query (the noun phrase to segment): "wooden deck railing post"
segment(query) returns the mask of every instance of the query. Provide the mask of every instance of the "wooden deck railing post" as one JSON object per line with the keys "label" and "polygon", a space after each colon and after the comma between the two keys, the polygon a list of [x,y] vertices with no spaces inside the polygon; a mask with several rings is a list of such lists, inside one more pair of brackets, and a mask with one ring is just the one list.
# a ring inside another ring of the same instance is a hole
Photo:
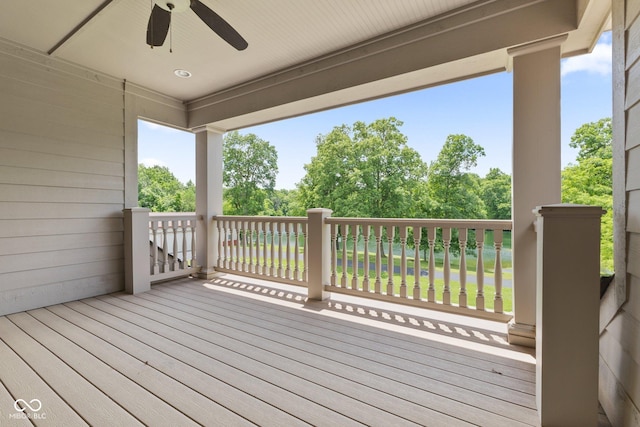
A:
{"label": "wooden deck railing post", "polygon": [[150,210],[146,208],[127,208],[123,210],[124,220],[124,250],[125,272],[125,292],[135,294],[150,290],[150,271],[151,267],[150,252],[149,223],[149,216]]}
{"label": "wooden deck railing post", "polygon": [[536,386],[536,399],[541,425],[584,426],[598,426],[599,318],[600,226],[602,212],[602,208],[561,204],[538,207],[534,211],[537,216],[537,261],[536,350],[537,371]]}
{"label": "wooden deck railing post", "polygon": [[[323,300],[328,298],[330,293],[325,290],[325,285],[330,285],[331,265],[331,239],[330,226],[325,223],[325,219],[331,216],[332,211],[328,209],[316,208],[307,211],[308,221],[307,229],[308,249],[308,298],[311,300]],[[344,267],[346,271],[346,264]]]}

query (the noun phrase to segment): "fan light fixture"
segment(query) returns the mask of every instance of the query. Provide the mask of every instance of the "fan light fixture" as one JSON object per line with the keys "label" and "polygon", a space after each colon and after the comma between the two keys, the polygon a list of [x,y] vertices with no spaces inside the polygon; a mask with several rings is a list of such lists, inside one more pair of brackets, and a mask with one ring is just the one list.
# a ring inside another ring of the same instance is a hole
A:
{"label": "fan light fixture", "polygon": [[190,78],[192,75],[192,73],[187,70],[183,69],[176,69],[175,71],[174,69],[174,73],[177,77],[184,78]]}

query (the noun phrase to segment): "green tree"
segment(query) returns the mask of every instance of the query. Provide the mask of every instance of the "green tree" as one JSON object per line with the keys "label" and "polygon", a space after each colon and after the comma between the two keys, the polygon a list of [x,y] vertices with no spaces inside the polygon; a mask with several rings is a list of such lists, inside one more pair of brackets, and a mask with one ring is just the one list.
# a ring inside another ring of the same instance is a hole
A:
{"label": "green tree", "polygon": [[305,167],[306,173],[299,185],[301,203],[305,208],[322,207],[333,209],[335,216],[391,217],[399,216],[403,217],[412,216],[415,211],[415,192],[426,175],[426,167],[418,152],[407,146],[407,138],[399,131],[403,123],[394,117],[377,120],[369,124],[359,121],[350,126],[344,125],[336,127],[328,134],[319,136],[316,141],[317,153]]}
{"label": "green tree", "polygon": [[225,195],[227,199],[225,205],[228,209],[224,214],[255,215],[263,210],[265,200],[274,189],[276,176],[278,171],[277,162],[277,151],[269,142],[261,139],[254,134],[241,135],[238,131],[234,131],[226,134],[224,138],[223,153],[224,160],[223,183],[226,188]]}
{"label": "green tree", "polygon": [[576,159],[579,163],[583,160],[591,158],[608,159],[612,159],[612,122],[611,118],[604,118],[597,121],[584,124],[575,131],[571,138],[570,147],[580,149]]}
{"label": "green tree", "polygon": [[606,118],[598,121],[585,124],[576,130],[571,139],[570,145],[574,148],[578,148],[577,163],[568,165],[562,172],[562,198],[563,202],[569,203],[602,206],[607,212],[602,218],[601,229],[601,269],[605,272],[613,272],[613,224],[612,139],[611,119]]}
{"label": "green tree", "polygon": [[170,171],[167,167],[159,166],[155,166],[147,167],[140,163],[138,169],[138,202],[139,206],[148,208],[155,212],[191,212],[195,211],[195,186],[190,180],[187,185],[183,185]]}
{"label": "green tree", "polygon": [[284,189],[280,190],[274,190],[269,197],[265,199],[264,208],[261,214],[269,216],[306,216],[306,210],[299,204],[298,190],[289,190]]}
{"label": "green tree", "polygon": [[503,172],[498,168],[491,168],[489,172],[481,182],[481,197],[484,202],[486,209],[486,216],[490,219],[511,219],[511,176]]}
{"label": "green tree", "polygon": [[478,158],[485,155],[484,149],[469,137],[462,134],[448,135],[443,147],[435,160],[430,164],[428,182],[429,208],[428,215],[433,218],[481,218],[485,217],[484,204],[480,196],[480,181],[478,177],[467,172],[472,168],[476,166]]}

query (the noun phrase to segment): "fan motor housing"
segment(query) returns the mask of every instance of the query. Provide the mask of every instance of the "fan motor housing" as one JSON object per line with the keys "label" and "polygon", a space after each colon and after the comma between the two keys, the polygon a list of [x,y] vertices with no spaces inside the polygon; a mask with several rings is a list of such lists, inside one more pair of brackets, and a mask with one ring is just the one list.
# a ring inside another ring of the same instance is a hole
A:
{"label": "fan motor housing", "polygon": [[182,12],[190,8],[190,0],[163,0],[161,1],[156,1],[156,4],[163,9],[172,12]]}

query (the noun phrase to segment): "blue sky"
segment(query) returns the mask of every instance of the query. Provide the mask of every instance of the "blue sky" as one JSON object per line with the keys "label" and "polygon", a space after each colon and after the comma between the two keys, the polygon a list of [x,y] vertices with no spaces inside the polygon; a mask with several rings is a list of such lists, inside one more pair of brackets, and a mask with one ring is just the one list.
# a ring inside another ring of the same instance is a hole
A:
{"label": "blue sky", "polygon": [[[242,134],[253,133],[274,145],[277,149],[279,170],[275,188],[293,189],[304,175],[304,166],[315,154],[315,140],[318,135],[328,133],[336,126],[362,121],[369,123],[377,119],[393,116],[405,123],[400,129],[408,137],[408,145],[418,151],[426,163],[434,160],[449,134],[463,133],[485,148],[486,155],[472,172],[484,176],[493,166],[511,174],[512,110],[512,74],[504,72],[492,75],[299,117],[239,130]],[[575,161],[576,152],[569,147],[571,135],[582,124],[611,116],[611,35],[607,32],[601,38],[591,54],[565,59],[562,64],[562,166]],[[148,166],[157,165],[167,166],[181,182],[195,181],[195,139],[193,135],[141,121],[139,125],[139,162]]]}

